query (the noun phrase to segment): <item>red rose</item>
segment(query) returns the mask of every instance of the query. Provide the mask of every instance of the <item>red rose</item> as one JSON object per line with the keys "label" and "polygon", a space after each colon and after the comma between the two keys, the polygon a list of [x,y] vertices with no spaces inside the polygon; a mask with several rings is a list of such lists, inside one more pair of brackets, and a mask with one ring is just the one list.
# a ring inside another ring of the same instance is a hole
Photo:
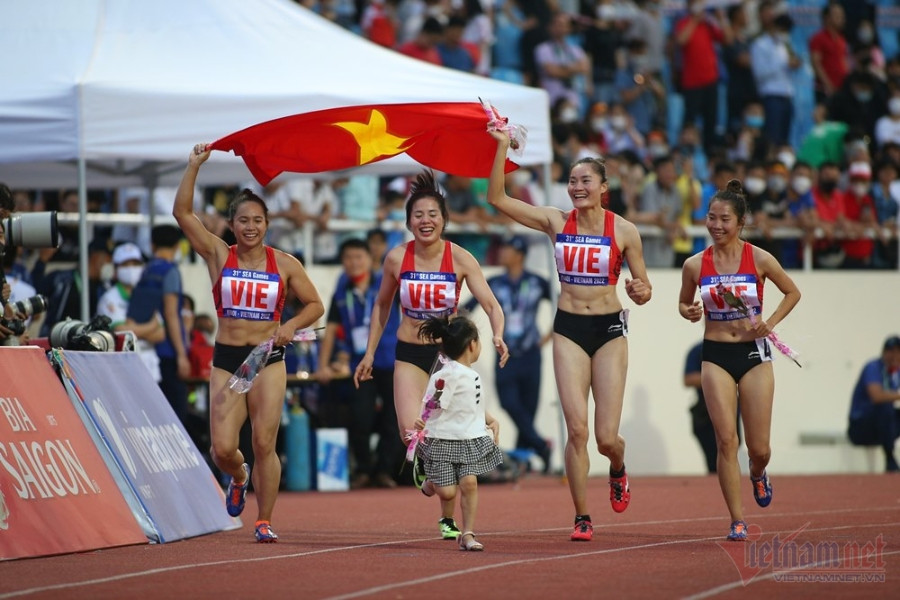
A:
{"label": "red rose", "polygon": [[443,390],[444,386],[444,381],[443,379],[440,379],[436,380],[435,385],[436,390]]}

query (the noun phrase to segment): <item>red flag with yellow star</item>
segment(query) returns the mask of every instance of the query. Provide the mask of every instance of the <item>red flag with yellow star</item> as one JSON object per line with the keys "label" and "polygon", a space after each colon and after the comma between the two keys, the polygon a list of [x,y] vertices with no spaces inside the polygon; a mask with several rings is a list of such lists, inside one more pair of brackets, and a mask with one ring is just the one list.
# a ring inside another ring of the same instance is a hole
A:
{"label": "red flag with yellow star", "polygon": [[[427,103],[371,105],[335,108],[285,117],[255,125],[217,140],[210,145],[211,149],[233,152],[242,157],[252,174],[261,185],[265,185],[282,172],[314,173],[352,168],[383,160],[404,152],[421,164],[442,172],[469,177],[488,177],[496,150],[496,142],[487,132],[488,118],[481,103],[466,103]],[[517,165],[507,159],[506,173],[516,169]]]}

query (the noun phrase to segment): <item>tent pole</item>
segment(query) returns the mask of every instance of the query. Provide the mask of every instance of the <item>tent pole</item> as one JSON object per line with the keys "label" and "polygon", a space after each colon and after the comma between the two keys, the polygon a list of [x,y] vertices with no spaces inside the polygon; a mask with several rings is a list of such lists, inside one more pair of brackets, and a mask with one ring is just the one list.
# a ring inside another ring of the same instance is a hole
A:
{"label": "tent pole", "polygon": [[79,270],[82,283],[81,288],[81,320],[86,323],[90,320],[91,309],[90,302],[90,284],[88,266],[89,257],[88,250],[87,204],[86,167],[86,159],[82,156],[78,157],[78,184],[79,206],[79,222],[78,226],[79,236]]}

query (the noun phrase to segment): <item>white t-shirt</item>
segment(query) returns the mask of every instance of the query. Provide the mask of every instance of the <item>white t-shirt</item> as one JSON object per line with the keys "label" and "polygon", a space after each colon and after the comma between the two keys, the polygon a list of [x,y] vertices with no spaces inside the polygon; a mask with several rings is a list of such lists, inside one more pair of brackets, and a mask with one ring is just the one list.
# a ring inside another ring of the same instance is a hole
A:
{"label": "white t-shirt", "polygon": [[460,440],[475,439],[490,434],[485,422],[485,399],[483,394],[480,376],[474,369],[452,360],[444,365],[430,377],[423,404],[423,410],[427,401],[436,394],[438,380],[443,381],[443,388],[438,400],[441,407],[432,411],[425,423],[425,437],[452,440]]}
{"label": "white t-shirt", "polygon": [[[113,328],[124,323],[127,315],[129,300],[123,296],[123,291],[119,285],[114,285],[103,294],[98,302],[97,314],[107,316],[111,319]],[[153,344],[138,338],[136,350],[145,365],[157,383],[161,380],[160,361]]]}

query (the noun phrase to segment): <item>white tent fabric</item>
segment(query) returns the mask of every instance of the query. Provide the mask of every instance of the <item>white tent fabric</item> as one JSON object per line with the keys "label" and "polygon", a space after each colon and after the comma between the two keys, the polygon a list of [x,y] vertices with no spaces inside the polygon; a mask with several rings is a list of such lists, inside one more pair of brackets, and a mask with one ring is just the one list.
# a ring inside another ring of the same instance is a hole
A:
{"label": "white tent fabric", "polygon": [[[74,186],[78,181],[76,161],[86,160],[88,187],[177,183],[191,146],[270,119],[332,107],[380,103],[490,100],[502,114],[529,129],[528,143],[519,164],[547,164],[551,158],[548,99],[545,91],[483,78],[427,64],[372,44],[288,0],[78,0],[0,0],[0,35],[6,49],[0,57],[0,180],[14,187]],[[243,181],[250,177],[241,160],[216,152],[201,172],[200,184]],[[403,154],[369,167],[369,172],[409,172],[419,166]]]}

